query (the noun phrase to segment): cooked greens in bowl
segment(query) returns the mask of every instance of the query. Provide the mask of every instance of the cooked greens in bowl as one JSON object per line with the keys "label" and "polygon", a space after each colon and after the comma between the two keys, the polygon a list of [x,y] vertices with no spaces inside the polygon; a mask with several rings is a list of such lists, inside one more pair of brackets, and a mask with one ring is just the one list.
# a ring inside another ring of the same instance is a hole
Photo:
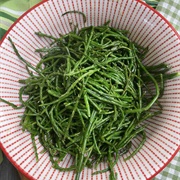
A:
{"label": "cooked greens in bowl", "polygon": [[[13,157],[12,161],[18,164],[30,176],[34,179],[45,179],[50,177],[54,179],[84,179],[100,177],[114,179],[124,178],[133,179],[133,172],[141,179],[147,179],[164,164],[160,160],[161,156],[166,159],[176,151],[178,138],[171,133],[177,133],[178,114],[175,110],[178,99],[174,101],[168,101],[169,97],[174,98],[174,93],[178,88],[178,65],[177,56],[179,37],[169,24],[151,9],[139,1],[106,1],[102,4],[94,1],[83,2],[79,1],[75,2],[55,1],[45,2],[33,9],[15,25],[4,40],[1,46],[4,56],[8,53],[7,57],[12,59],[10,64],[8,59],[3,63],[2,84],[6,84],[0,99],[8,104],[1,102],[3,115],[1,119],[2,139],[1,143],[7,153]],[[141,7],[145,9],[140,17],[134,16]],[[161,21],[166,22],[163,27],[168,30],[163,32],[159,26]],[[7,111],[12,113],[6,122]],[[9,128],[13,133],[4,136],[3,133],[9,132]],[[28,30],[25,25],[30,23],[32,28]],[[45,17],[36,20],[39,13]],[[54,8],[53,14],[48,13]],[[12,117],[15,121],[11,125]],[[89,5],[92,8],[83,8]],[[14,73],[11,79],[7,78]],[[100,9],[104,10],[100,15]],[[27,32],[31,35],[27,38]],[[13,66],[14,70],[8,70]],[[9,81],[12,86],[8,87]],[[160,36],[165,38],[159,40]],[[173,38],[166,38],[167,35]],[[16,138],[11,137],[17,134]],[[157,147],[161,147],[162,152]],[[71,5],[75,7],[70,9]],[[168,137],[163,134],[167,133]],[[19,39],[19,31],[21,34]]]}

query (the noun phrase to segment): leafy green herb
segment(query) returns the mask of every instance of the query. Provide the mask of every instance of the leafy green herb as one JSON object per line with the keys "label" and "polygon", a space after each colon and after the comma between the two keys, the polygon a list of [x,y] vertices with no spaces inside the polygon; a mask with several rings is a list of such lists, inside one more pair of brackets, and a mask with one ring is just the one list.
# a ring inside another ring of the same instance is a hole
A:
{"label": "leafy green herb", "polygon": [[83,16],[84,24],[86,21],[86,16],[83,12],[75,10],[71,10],[73,11],[68,11],[62,14],[62,16],[66,15],[67,14],[73,13],[74,15],[74,13],[81,14]]}

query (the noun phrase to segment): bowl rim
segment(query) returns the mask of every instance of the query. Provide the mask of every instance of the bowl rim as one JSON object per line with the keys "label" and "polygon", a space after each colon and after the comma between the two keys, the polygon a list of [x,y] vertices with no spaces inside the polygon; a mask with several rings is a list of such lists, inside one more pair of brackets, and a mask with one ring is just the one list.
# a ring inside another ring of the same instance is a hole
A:
{"label": "bowl rim", "polygon": [[[12,30],[15,25],[19,23],[19,21],[33,10],[43,4],[49,1],[50,0],[42,0],[42,1],[38,3],[29,9],[20,16],[10,27],[6,32],[0,41],[0,47],[8,35],[11,30]],[[16,163],[8,153],[6,150],[6,149],[0,141],[0,148],[3,152],[7,158],[17,170],[21,173],[27,178],[30,180],[36,180],[35,178],[28,173]],[[140,3],[147,8],[149,8],[151,10],[165,21],[168,25],[174,32],[180,41],[180,35],[170,22],[159,12],[155,9],[141,0],[135,0],[139,3]],[[180,150],[180,143],[179,145],[175,151],[168,160],[161,168],[148,178],[145,180],[150,180],[156,176],[158,174],[167,166]]]}

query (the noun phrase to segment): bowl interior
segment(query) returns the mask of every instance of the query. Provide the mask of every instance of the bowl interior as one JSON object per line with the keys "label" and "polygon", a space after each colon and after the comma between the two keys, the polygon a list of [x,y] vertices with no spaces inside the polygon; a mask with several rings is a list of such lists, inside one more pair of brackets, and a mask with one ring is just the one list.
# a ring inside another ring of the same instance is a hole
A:
{"label": "bowl interior", "polygon": [[[44,1],[22,16],[11,28],[4,38],[0,48],[0,96],[18,105],[19,105],[18,94],[20,86],[18,79],[24,79],[28,77],[24,64],[16,56],[7,38],[11,37],[22,56],[32,64],[36,65],[40,58],[38,53],[35,53],[35,49],[49,45],[51,40],[37,37],[34,33],[40,31],[57,37],[61,34],[65,34],[72,30],[71,22],[80,28],[92,25],[96,26],[101,25],[110,20],[110,25],[116,28],[129,30],[129,38],[133,41],[145,47],[149,47],[149,51],[143,62],[148,65],[158,64],[164,62],[172,67],[171,72],[180,72],[180,37],[165,19],[156,12],[142,2],[129,0],[61,0]],[[146,129],[147,135],[147,141],[141,150],[132,158],[126,162],[122,159],[129,155],[129,153],[120,158],[114,169],[117,173],[119,179],[147,179],[151,178],[163,168],[170,160],[177,151],[179,138],[180,100],[180,77],[167,82],[165,85],[165,92],[160,101],[164,108],[162,114],[146,121],[147,125]],[[75,172],[60,172],[52,168],[47,153],[41,153],[42,147],[37,138],[36,139],[39,155],[39,162],[36,161],[29,132],[22,132],[22,128],[19,124],[23,113],[23,109],[15,110],[0,101],[0,134],[2,148],[6,154],[16,167],[29,177],[40,180],[58,179],[73,179]],[[85,168],[82,173],[82,179],[108,179],[108,173],[91,176],[94,169]],[[62,17],[62,14],[70,10],[78,10],[82,12],[86,15],[87,20],[85,25],[81,14],[68,14]],[[66,156],[61,165],[67,168],[72,162],[71,156]],[[133,148],[137,147],[140,140],[138,138],[133,141]],[[101,163],[96,170],[104,169],[107,164]]]}

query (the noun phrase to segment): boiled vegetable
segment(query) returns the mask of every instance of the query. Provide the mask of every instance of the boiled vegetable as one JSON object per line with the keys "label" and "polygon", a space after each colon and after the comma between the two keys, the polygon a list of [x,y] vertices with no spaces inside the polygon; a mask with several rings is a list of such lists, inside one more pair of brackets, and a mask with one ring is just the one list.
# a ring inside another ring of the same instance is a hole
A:
{"label": "boiled vegetable", "polygon": [[[126,160],[136,154],[143,145],[146,139],[145,127],[142,123],[147,119],[161,113],[162,107],[158,101],[159,97],[163,96],[165,80],[178,76],[178,73],[170,74],[167,73],[170,68],[163,63],[158,65],[150,66],[145,66],[142,62],[148,49],[137,45],[128,38],[128,31],[115,29],[107,23],[105,25],[96,27],[92,26],[83,28],[79,30],[77,29],[67,34],[56,37],[39,32],[35,33],[41,38],[49,38],[53,41],[50,46],[35,50],[41,54],[41,59],[35,68],[20,55],[13,42],[10,37],[9,39],[15,52],[19,58],[24,63],[29,74],[29,78],[19,81],[25,85],[19,91],[20,102],[23,104],[19,107],[3,99],[0,99],[14,108],[20,108],[25,107],[25,111],[21,123],[23,130],[30,131],[37,159],[38,155],[36,149],[35,136],[38,136],[41,143],[44,148],[49,154],[53,167],[62,171],[69,171],[74,170],[76,173],[76,180],[78,180],[84,167],[96,168],[100,162],[104,161],[108,163],[108,167],[104,170],[95,172],[94,174],[110,171],[110,180],[116,179],[116,174],[113,168],[119,158],[123,154],[128,152],[131,147],[134,138],[141,136],[142,140],[137,148]],[[69,168],[60,167],[59,164],[69,153],[75,161]],[[151,111],[151,107],[155,104],[160,108],[156,111]],[[24,101],[22,95],[28,95],[28,100]]]}

